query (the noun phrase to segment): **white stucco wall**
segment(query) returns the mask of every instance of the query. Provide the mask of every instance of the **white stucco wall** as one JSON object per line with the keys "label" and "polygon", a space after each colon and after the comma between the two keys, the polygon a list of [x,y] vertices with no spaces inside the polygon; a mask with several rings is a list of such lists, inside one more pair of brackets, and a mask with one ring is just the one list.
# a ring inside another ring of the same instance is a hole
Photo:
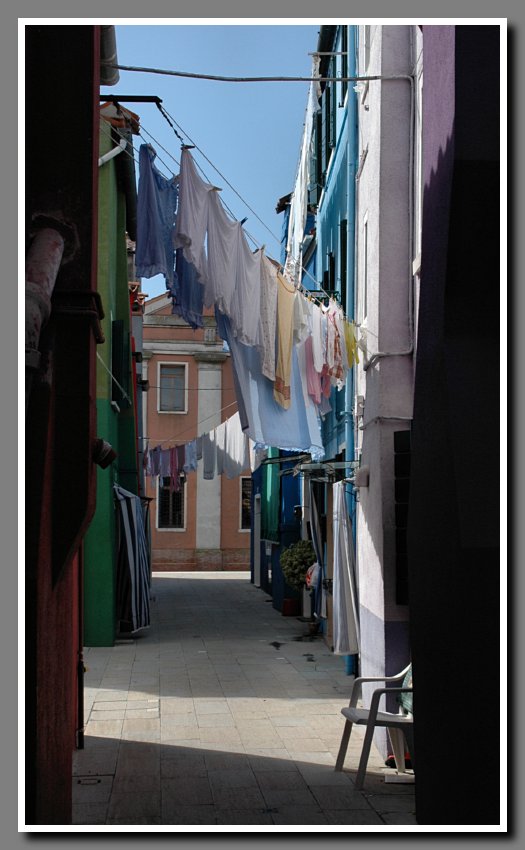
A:
{"label": "white stucco wall", "polygon": [[[221,476],[217,475],[211,480],[205,480],[199,475],[197,479],[197,516],[201,520],[197,523],[196,538],[196,548],[201,549],[221,549]],[[210,431],[221,424],[222,370],[221,364],[201,362],[198,365],[199,382],[198,405],[198,422],[206,422],[206,431]]]}
{"label": "white stucco wall", "polygon": [[[407,620],[408,609],[395,603],[395,588],[394,431],[407,428],[412,414],[413,386],[413,361],[411,356],[392,356],[378,359],[365,371],[365,362],[377,352],[402,352],[409,348],[411,341],[408,304],[411,285],[410,212],[412,205],[410,186],[410,86],[407,80],[371,81],[361,88],[359,110],[359,154],[366,157],[357,185],[357,228],[356,316],[367,334],[367,357],[362,356],[356,377],[356,394],[365,398],[364,414],[356,433],[361,465],[370,469],[369,487],[361,489],[357,513],[357,556],[360,596],[364,622],[368,618],[371,631],[362,661],[363,673],[384,669],[385,658],[378,657],[390,651],[384,641],[384,622]],[[370,26],[368,67],[364,67],[364,27],[360,27],[360,75],[411,74],[413,57],[412,41],[414,26]],[[367,228],[368,251],[365,259],[365,223]],[[367,296],[365,309],[365,267]]]}

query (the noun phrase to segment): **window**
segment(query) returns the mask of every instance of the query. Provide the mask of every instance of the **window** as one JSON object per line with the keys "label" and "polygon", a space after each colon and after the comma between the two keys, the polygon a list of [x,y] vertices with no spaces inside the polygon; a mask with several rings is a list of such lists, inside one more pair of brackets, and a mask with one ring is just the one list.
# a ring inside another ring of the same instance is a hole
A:
{"label": "window", "polygon": [[347,234],[348,236],[347,219],[340,221],[340,244],[339,248],[340,264],[340,288],[341,302],[344,306],[346,304],[347,284],[347,276],[348,272],[347,265]]}
{"label": "window", "polygon": [[158,411],[165,413],[187,413],[187,364],[183,363],[160,363],[158,375]]}
{"label": "window", "polygon": [[182,485],[179,492],[170,491],[170,477],[159,477],[157,506],[158,506],[157,523],[158,529],[185,530],[185,485]]}
{"label": "window", "polygon": [[251,515],[252,479],[247,477],[241,477],[240,481],[241,491],[240,495],[241,497],[241,511],[240,530],[245,531],[249,531],[251,528]]}

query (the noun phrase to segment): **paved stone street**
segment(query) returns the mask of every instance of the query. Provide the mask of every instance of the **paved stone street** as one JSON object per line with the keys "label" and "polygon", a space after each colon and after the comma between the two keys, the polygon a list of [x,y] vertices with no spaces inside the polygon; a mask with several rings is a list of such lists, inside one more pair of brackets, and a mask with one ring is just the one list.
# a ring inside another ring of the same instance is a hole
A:
{"label": "paved stone street", "polygon": [[206,573],[154,573],[152,589],[152,620],[150,628],[109,648],[85,648],[85,748],[74,753],[73,824],[166,825],[221,830],[221,826],[244,825],[247,831],[265,825],[275,832],[290,825],[311,832],[315,825],[344,832],[364,824],[388,831],[392,825],[415,825],[414,785],[384,784],[385,767],[378,753],[373,749],[363,793],[354,787],[363,729],[354,727],[343,773],[333,771],[344,722],[340,710],[348,701],[352,680],[345,672],[344,659],[331,653],[321,637],[309,637],[307,625],[295,617],[284,617],[273,608],[269,597],[250,583],[248,572],[210,572]]}

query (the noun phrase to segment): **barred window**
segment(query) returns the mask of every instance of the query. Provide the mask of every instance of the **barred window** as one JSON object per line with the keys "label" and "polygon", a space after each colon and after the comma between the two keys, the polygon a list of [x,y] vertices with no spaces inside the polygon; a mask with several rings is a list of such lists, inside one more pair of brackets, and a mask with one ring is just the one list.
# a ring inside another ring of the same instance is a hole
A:
{"label": "barred window", "polygon": [[158,492],[158,528],[185,529],[185,523],[184,511],[185,503],[185,485],[181,485],[181,489],[177,492],[174,491],[170,492],[170,477],[159,477]]}
{"label": "barred window", "polygon": [[241,477],[241,519],[240,530],[250,530],[251,526],[251,508],[252,486],[252,479],[247,477]]}

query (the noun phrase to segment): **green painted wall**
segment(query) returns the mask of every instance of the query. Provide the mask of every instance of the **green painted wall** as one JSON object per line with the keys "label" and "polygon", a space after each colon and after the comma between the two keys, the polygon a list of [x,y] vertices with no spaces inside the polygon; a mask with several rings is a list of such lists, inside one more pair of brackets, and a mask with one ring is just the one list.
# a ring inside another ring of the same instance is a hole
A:
{"label": "green painted wall", "polygon": [[[122,405],[119,413],[111,407],[112,381],[109,371],[112,363],[112,321],[123,320],[125,335],[130,333],[130,317],[127,272],[127,256],[125,234],[125,199],[123,193],[119,192],[115,160],[111,160],[99,169],[99,212],[98,287],[105,315],[102,321],[105,342],[97,347],[98,358],[97,363],[97,435],[109,442],[117,453],[117,458],[108,469],[97,468],[97,500],[95,514],[85,539],[84,558],[84,645],[89,646],[113,646],[117,632],[116,613],[116,575],[117,553],[116,515],[112,486],[116,483],[137,494],[136,432],[133,405]],[[100,153],[104,153],[114,146],[106,131],[101,130]],[[131,372],[131,353],[128,366]]]}

